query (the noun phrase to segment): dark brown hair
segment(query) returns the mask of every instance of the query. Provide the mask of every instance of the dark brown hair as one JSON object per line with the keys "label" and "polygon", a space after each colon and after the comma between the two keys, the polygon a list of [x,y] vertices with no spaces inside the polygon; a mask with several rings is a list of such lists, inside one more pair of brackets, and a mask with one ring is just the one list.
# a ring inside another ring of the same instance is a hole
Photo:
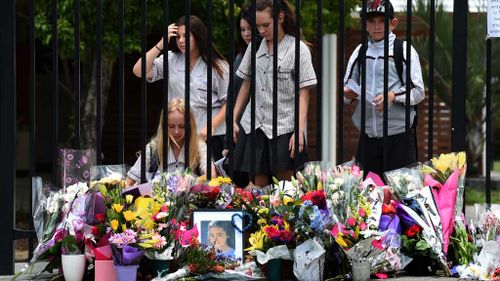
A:
{"label": "dark brown hair", "polygon": [[[285,33],[296,37],[295,18],[295,13],[290,3],[286,0],[276,0],[276,4],[278,8],[278,10],[284,13],[284,20],[282,25]],[[268,7],[271,11],[271,17],[273,17],[273,0],[256,0],[256,11],[265,11]],[[303,40],[302,32],[300,32],[300,39]]]}
{"label": "dark brown hair", "polygon": [[[207,29],[205,25],[200,18],[192,14],[189,18],[190,30],[190,34],[192,34],[195,40],[198,49],[203,60],[207,63],[208,61],[208,55],[207,51],[209,47],[207,40]],[[226,63],[226,59],[224,57],[217,49],[212,42],[211,50],[212,48],[212,65],[216,70],[220,77],[224,77],[224,72],[222,66],[222,64]],[[183,16],[176,21],[176,25],[179,26],[185,25],[185,17]],[[175,42],[171,46],[174,53],[180,52],[180,50]]]}

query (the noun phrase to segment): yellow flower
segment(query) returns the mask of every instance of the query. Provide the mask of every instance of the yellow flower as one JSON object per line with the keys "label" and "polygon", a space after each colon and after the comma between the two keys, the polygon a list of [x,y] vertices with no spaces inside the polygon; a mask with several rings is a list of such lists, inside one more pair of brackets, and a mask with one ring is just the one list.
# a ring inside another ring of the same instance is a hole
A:
{"label": "yellow flower", "polygon": [[126,202],[127,204],[131,204],[133,200],[133,195],[129,194],[127,195],[126,196]]}
{"label": "yellow flower", "polygon": [[315,189],[319,190],[323,190],[323,187],[322,182],[318,182],[317,184],[317,188]]}
{"label": "yellow flower", "polygon": [[135,219],[136,217],[135,213],[131,211],[124,211],[123,214],[126,221],[131,221]]}
{"label": "yellow flower", "polygon": [[335,238],[335,240],[339,246],[343,247],[341,248],[346,248],[348,246],[344,239],[340,236],[339,236]]}
{"label": "yellow flower", "polygon": [[266,214],[268,214],[269,210],[268,208],[261,208],[263,209],[259,209],[258,212],[259,215]]}
{"label": "yellow flower", "polygon": [[260,229],[260,230],[256,232],[251,234],[249,240],[250,245],[252,246],[244,250],[246,251],[259,250],[263,251],[264,249],[264,243],[265,243],[267,239],[267,235],[263,229]]}
{"label": "yellow flower", "polygon": [[231,184],[232,182],[231,178],[227,177],[218,177],[220,178],[220,182],[223,184]]}
{"label": "yellow flower", "polygon": [[290,226],[285,220],[284,222],[284,229],[286,230],[290,230]]}
{"label": "yellow flower", "polygon": [[294,199],[290,197],[286,197],[283,199],[283,203],[286,205],[288,205],[288,203],[293,203],[294,201]]}
{"label": "yellow flower", "polygon": [[112,209],[116,211],[118,213],[120,213],[123,209],[124,206],[121,204],[113,204],[112,207]]}
{"label": "yellow flower", "polygon": [[110,224],[113,231],[116,231],[118,227],[118,223],[119,224],[118,220],[115,219],[111,221]]}
{"label": "yellow flower", "polygon": [[463,152],[459,152],[457,156],[458,160],[458,168],[461,169],[466,165],[466,156],[465,152],[461,151]]}
{"label": "yellow flower", "polygon": [[260,226],[261,224],[261,226],[266,224],[267,223],[266,219],[262,218],[260,218],[257,222]]}
{"label": "yellow flower", "polygon": [[136,220],[139,225],[148,230],[151,230],[154,226],[154,222],[152,218],[153,214],[159,211],[161,207],[160,203],[155,202],[153,198],[147,198],[140,196],[135,201],[135,210]]}

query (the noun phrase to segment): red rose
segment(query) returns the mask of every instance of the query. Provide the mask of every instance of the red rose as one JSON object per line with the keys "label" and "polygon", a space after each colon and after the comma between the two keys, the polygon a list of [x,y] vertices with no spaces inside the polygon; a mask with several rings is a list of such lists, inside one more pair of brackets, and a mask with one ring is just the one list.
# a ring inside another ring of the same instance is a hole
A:
{"label": "red rose", "polygon": [[99,223],[104,223],[106,219],[106,215],[103,213],[98,213],[100,214],[96,214],[95,216]]}
{"label": "red rose", "polygon": [[95,236],[99,235],[99,231],[98,227],[94,226],[92,226],[91,230],[93,235]]}
{"label": "red rose", "polygon": [[276,227],[269,226],[267,227],[265,227],[264,230],[268,235],[271,239],[272,239],[279,236],[280,235],[280,231],[275,228]]}
{"label": "red rose", "polygon": [[421,232],[420,231],[421,229],[419,225],[415,224],[416,225],[413,225],[406,230],[405,234],[409,237],[413,237],[417,235],[417,234]]}

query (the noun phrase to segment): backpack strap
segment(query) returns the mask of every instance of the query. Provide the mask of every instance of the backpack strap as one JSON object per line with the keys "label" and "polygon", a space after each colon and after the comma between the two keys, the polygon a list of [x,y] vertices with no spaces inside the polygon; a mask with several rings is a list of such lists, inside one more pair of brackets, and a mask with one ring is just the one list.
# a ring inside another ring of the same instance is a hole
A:
{"label": "backpack strap", "polygon": [[403,53],[403,42],[400,38],[395,38],[394,43],[394,47],[393,52],[394,60],[398,75],[402,85],[404,85],[403,78],[403,64],[404,60]]}
{"label": "backpack strap", "polygon": [[358,69],[359,77],[361,77],[361,69],[363,61],[362,58],[362,54],[365,54],[366,56],[367,45],[365,45],[361,44],[356,60]]}

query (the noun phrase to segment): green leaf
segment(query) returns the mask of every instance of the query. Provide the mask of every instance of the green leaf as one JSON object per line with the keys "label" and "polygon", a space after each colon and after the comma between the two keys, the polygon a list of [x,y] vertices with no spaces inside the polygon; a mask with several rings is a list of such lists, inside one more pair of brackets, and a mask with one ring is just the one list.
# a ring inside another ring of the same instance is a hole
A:
{"label": "green leaf", "polygon": [[427,249],[431,248],[429,244],[424,240],[419,240],[416,244],[415,249],[421,251],[423,251]]}

